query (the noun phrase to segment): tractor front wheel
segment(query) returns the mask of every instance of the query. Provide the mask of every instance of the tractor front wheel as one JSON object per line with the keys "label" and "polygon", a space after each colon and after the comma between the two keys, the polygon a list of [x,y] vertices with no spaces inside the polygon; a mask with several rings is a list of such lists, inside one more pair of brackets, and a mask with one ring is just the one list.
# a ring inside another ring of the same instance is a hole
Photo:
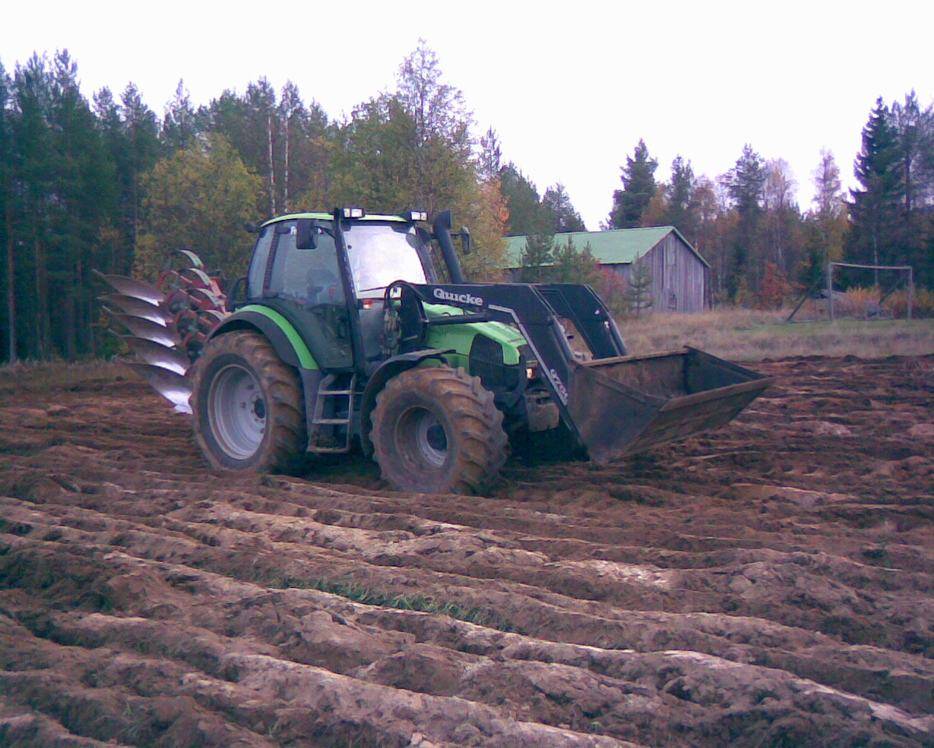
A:
{"label": "tractor front wheel", "polygon": [[263,471],[293,471],[297,465],[305,446],[305,425],[301,384],[296,371],[281,361],[269,341],[260,334],[250,331],[234,331],[210,340],[196,364],[191,401],[195,439],[205,456],[214,468]]}
{"label": "tractor front wheel", "polygon": [[503,415],[495,406],[493,394],[483,386],[479,378],[467,374],[464,370],[440,366],[409,369],[391,379],[380,393],[373,411],[370,437],[374,447],[374,458],[381,468],[383,478],[399,490],[433,493],[482,493],[495,481],[508,453],[508,440],[502,426]]}

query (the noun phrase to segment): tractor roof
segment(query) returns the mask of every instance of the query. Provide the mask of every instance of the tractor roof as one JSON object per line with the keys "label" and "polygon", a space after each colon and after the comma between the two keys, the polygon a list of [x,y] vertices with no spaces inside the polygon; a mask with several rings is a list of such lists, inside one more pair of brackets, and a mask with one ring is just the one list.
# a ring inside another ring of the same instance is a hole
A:
{"label": "tractor roof", "polygon": [[[322,212],[302,212],[282,215],[268,220],[260,225],[265,226],[277,222],[302,218],[306,218],[322,220],[328,220],[333,219],[333,214]],[[357,221],[388,221],[406,223],[407,221],[403,217],[396,215],[368,214],[361,218],[349,219]]]}

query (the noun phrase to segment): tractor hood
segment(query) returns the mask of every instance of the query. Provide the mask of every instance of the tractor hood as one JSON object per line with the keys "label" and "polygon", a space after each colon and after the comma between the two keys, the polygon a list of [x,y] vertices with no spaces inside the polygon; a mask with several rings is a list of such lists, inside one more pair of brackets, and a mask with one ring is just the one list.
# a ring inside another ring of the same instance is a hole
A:
{"label": "tractor hood", "polygon": [[[510,325],[495,321],[466,323],[462,325],[452,324],[436,327],[430,327],[427,337],[427,345],[441,349],[455,349],[457,357],[464,356],[464,360],[452,361],[455,365],[466,366],[466,360],[475,337],[479,335],[488,338],[501,346],[503,351],[503,364],[508,365],[518,365],[520,361],[520,348],[528,343],[516,328]],[[426,315],[430,318],[465,316],[465,310],[447,305],[427,303],[423,305]]]}

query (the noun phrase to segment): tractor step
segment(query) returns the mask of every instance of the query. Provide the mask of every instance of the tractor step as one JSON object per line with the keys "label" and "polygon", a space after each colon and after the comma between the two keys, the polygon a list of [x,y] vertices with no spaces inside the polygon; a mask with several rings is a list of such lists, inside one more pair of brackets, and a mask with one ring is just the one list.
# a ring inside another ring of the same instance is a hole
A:
{"label": "tractor step", "polygon": [[[315,400],[314,411],[309,422],[308,444],[307,451],[313,453],[348,453],[351,447],[353,411],[356,380],[356,374],[329,374],[321,379]],[[346,416],[336,415],[345,411]]]}

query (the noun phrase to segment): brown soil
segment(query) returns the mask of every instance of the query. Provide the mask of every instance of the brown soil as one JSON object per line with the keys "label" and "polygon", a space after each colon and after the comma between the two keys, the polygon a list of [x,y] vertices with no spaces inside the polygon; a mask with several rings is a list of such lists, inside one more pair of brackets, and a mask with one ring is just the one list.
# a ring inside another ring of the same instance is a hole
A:
{"label": "brown soil", "polygon": [[505,478],[487,499],[390,493],[363,457],[320,467],[306,479],[210,473],[194,447],[185,421],[133,379],[95,378],[49,390],[0,373],[0,744],[49,745],[143,744],[160,745],[551,745],[635,743],[649,745],[918,745],[933,741],[934,428],[932,420],[934,357],[873,360],[807,358],[760,364],[779,382],[734,423],[715,433],[602,468],[588,463],[507,466]]}

